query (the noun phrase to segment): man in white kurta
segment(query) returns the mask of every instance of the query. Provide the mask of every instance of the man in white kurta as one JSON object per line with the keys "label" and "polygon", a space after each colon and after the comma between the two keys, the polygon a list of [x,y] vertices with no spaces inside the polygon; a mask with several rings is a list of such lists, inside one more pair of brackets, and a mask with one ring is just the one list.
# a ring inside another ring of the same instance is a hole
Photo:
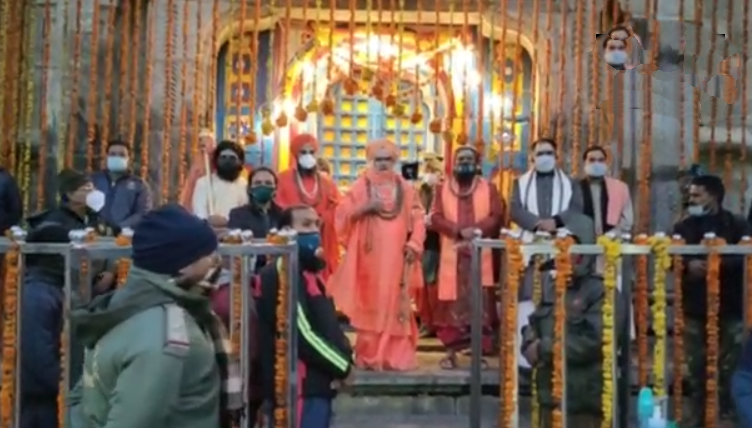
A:
{"label": "man in white kurta", "polygon": [[229,213],[232,209],[248,204],[247,181],[242,175],[245,158],[243,148],[237,143],[230,141],[222,141],[217,146],[213,154],[212,161],[213,172],[200,178],[197,182],[192,201],[192,210],[195,215],[208,221],[215,228],[226,228]]}

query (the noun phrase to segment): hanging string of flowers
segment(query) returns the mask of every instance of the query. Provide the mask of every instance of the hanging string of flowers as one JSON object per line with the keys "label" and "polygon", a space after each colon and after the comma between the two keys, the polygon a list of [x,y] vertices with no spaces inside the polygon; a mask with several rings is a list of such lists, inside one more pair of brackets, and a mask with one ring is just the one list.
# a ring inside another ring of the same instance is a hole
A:
{"label": "hanging string of flowers", "polygon": [[[113,75],[115,51],[114,47],[117,24],[116,20],[118,8],[110,4],[108,8],[107,20],[106,53],[105,71],[103,84],[104,90],[104,97],[102,127],[102,135],[100,147],[100,159],[104,162],[106,158],[106,153],[107,147],[106,142],[109,141],[112,103],[113,80]],[[124,42],[121,38],[120,43]]]}
{"label": "hanging string of flowers", "polygon": [[[648,256],[639,254],[636,258],[636,273],[637,279],[635,287],[635,309],[638,350],[638,382],[641,387],[648,385],[648,355],[649,351],[648,336],[648,322],[649,301],[648,278]],[[635,238],[635,245],[646,246],[650,244],[647,235],[640,235]]]}
{"label": "hanging string of flowers", "polygon": [[[588,147],[596,145],[598,132],[598,112],[596,108],[600,102],[601,64],[601,60],[598,55],[594,53],[591,57],[591,66],[589,80],[591,83],[587,86],[590,99],[589,124],[588,127],[589,132],[588,139]],[[596,34],[601,32],[597,23],[598,19],[598,4],[596,0],[590,0],[588,7],[590,11],[589,22],[589,31]]]}
{"label": "hanging string of flowers", "polygon": [[79,105],[78,101],[82,43],[82,6],[83,0],[76,0],[75,7],[75,20],[74,47],[72,62],[72,78],[70,94],[68,101],[71,106],[71,113],[69,117],[68,131],[65,155],[66,157],[66,166],[70,167],[74,166],[74,155],[76,151],[77,131],[77,117],[79,114]]}
{"label": "hanging string of flowers", "polygon": [[[540,271],[542,263],[542,256],[537,254],[533,258],[533,289],[532,298],[536,308],[540,306],[542,299],[542,280]],[[532,427],[540,428],[540,406],[538,394],[537,379],[538,381],[538,371],[537,366],[534,366],[532,370],[532,382],[531,386],[532,408]]]}
{"label": "hanging string of flowers", "polygon": [[257,77],[258,75],[258,62],[259,24],[261,16],[261,0],[255,0],[253,23],[253,32],[250,47],[251,59],[251,87],[249,105],[249,109],[251,116],[250,120],[251,126],[246,139],[247,143],[252,144],[256,144],[258,140],[255,128],[256,120],[257,91],[258,87]]}
{"label": "hanging string of flowers", "polygon": [[[147,180],[149,172],[150,125],[151,119],[152,90],[152,78],[153,68],[152,64],[153,50],[154,27],[155,17],[147,12],[146,21],[147,28],[145,65],[146,71],[144,78],[144,96],[145,100],[144,105],[143,131],[141,149],[141,157],[140,178]],[[162,180],[168,180],[164,176]]]}
{"label": "hanging string of flowers", "polygon": [[[442,56],[438,52],[441,40],[440,41],[441,31],[441,15],[440,8],[436,7],[435,10],[434,37],[433,56],[433,64],[434,70],[433,83],[434,90],[438,90],[440,86],[440,78],[441,62]],[[443,131],[442,120],[438,115],[440,105],[438,96],[434,96],[433,111],[433,117],[429,125],[429,131],[435,134],[439,134]]]}
{"label": "hanging string of flowers", "polygon": [[[40,90],[40,99],[47,99],[47,85],[49,74],[50,52],[50,38],[52,21],[51,6],[51,0],[45,0],[43,12],[42,39],[42,64]],[[37,173],[39,177],[44,177],[47,170],[48,140],[47,106],[46,103],[40,103],[40,134],[38,166]],[[37,178],[36,187],[36,195],[34,207],[34,211],[38,211],[43,204],[44,200],[44,180]],[[0,69],[2,65],[0,62]]]}
{"label": "hanging string of flowers", "polygon": [[[274,420],[275,428],[287,428],[289,415],[287,409],[288,404],[287,391],[289,380],[287,345],[289,327],[288,326],[288,303],[289,299],[288,262],[287,257],[281,257],[278,261],[278,297],[276,311],[276,329],[277,333],[275,343],[275,399]],[[271,243],[277,245],[283,245],[288,243],[288,238],[281,234],[271,233],[267,239]]]}
{"label": "hanging string of flowers", "polygon": [[[161,193],[161,200],[165,202],[169,200],[170,190],[170,185],[173,181],[171,175],[172,127],[174,116],[174,110],[176,102],[173,87],[173,75],[174,41],[176,32],[174,15],[175,0],[167,0],[166,6],[169,11],[167,15],[165,49],[164,53],[167,66],[164,69],[164,121],[161,145],[163,150],[163,156],[160,160],[162,168]],[[148,136],[143,140],[148,145]],[[146,110],[146,114],[149,115],[149,110]]]}
{"label": "hanging string of flowers", "polygon": [[18,171],[16,171],[16,150],[18,135],[18,126],[23,113],[19,104],[19,89],[20,84],[23,44],[23,30],[21,26],[23,9],[23,2],[13,1],[9,10],[12,16],[20,18],[12,21],[6,30],[10,33],[6,40],[6,61],[5,89],[5,93],[10,95],[10,109],[6,105],[6,110],[3,114],[5,144],[2,148],[2,165],[18,177]]}
{"label": "hanging string of flowers", "polygon": [[[196,55],[194,66],[191,75],[192,82],[195,82],[192,100],[192,106],[200,106],[202,101],[201,95],[206,89],[203,74],[203,64],[201,60],[204,54],[204,50],[205,44],[201,37],[196,37],[196,43],[195,47]],[[201,124],[199,113],[200,108],[192,108],[191,126],[191,143],[189,152],[184,155],[181,164],[184,172],[188,170],[189,159],[197,159],[199,155],[198,143]],[[196,15],[196,33],[201,34],[203,27],[203,8],[197,6]],[[213,47],[216,39],[212,39],[212,45]],[[212,31],[212,38],[216,35]]]}
{"label": "hanging string of flowers", "polygon": [[[56,168],[60,169],[65,166],[71,165],[67,162],[68,158],[66,154],[67,126],[67,120],[57,120],[57,149]],[[63,68],[63,77],[64,81],[69,82],[71,70],[70,62],[68,65]],[[61,57],[71,57],[71,53],[68,48],[68,44],[64,43],[61,50],[62,50]],[[64,13],[62,19],[63,28],[69,28],[69,13]],[[70,0],[63,0],[63,10],[70,11]],[[69,96],[69,88],[65,88],[63,91],[64,95],[63,104],[64,106]]]}
{"label": "hanging string of flowers", "polygon": [[[6,62],[5,57],[7,53],[7,44],[10,31],[4,30],[0,32],[0,82],[2,82],[2,89],[5,89],[4,85],[5,85],[9,82],[5,78]],[[5,29],[10,28],[10,12],[11,1],[0,2],[0,28]],[[0,97],[0,125],[4,125],[5,121],[6,108],[5,107],[6,97]],[[0,161],[5,165],[7,160],[4,153],[0,153]],[[3,148],[3,139],[0,137],[0,148]]]}
{"label": "hanging string of flowers", "polygon": [[[507,427],[512,426],[516,404],[517,383],[516,379],[517,373],[517,365],[515,360],[517,344],[515,330],[510,328],[505,328],[500,342],[499,355],[500,361],[503,361],[503,370],[500,374],[500,384],[502,388],[500,395],[500,411],[498,421],[500,427]],[[507,266],[508,266],[507,288],[501,296],[506,326],[517,326],[517,313],[518,309],[517,296],[521,281],[521,274],[524,264],[520,239],[507,235],[504,239],[506,247]]]}
{"label": "hanging string of flowers", "polygon": [[[685,329],[683,313],[683,295],[682,284],[684,268],[683,259],[680,255],[673,255],[674,301],[673,305],[674,319],[673,342],[673,401],[674,421],[678,424],[682,422],[683,399],[683,367],[685,363],[684,356],[684,345],[683,336]],[[686,242],[678,235],[674,235],[672,239],[672,245],[677,246],[682,246]]]}
{"label": "hanging string of flowers", "polygon": [[[308,79],[306,79],[307,73],[303,72],[300,76],[299,84],[300,91],[298,95],[297,104],[295,111],[295,117],[299,122],[304,123],[306,122],[309,114],[308,107],[305,103]],[[315,72],[316,68],[316,58],[313,58],[311,62],[313,72],[310,80],[312,80],[311,85],[315,84],[316,80]],[[303,1],[302,13],[306,18],[308,15],[308,1]],[[314,25],[314,29],[318,28],[319,9],[317,3]],[[316,94],[314,89],[311,101],[314,102]],[[305,34],[301,39],[301,44],[305,44]],[[317,111],[318,106],[314,106],[313,112]],[[319,4],[322,0],[316,0]],[[288,6],[288,11],[291,6]]]}
{"label": "hanging string of flowers", "polygon": [[[572,135],[571,166],[571,173],[578,175],[581,149],[580,144],[582,136],[582,96],[583,90],[582,86],[583,78],[583,49],[582,45],[584,24],[585,4],[585,0],[576,2],[575,33],[574,53],[575,71],[574,100],[574,107],[572,123],[573,124]],[[587,86],[592,86],[591,81]]]}
{"label": "hanging string of flowers", "polygon": [[[336,9],[336,0],[329,0],[329,26],[327,40],[327,59],[326,80],[328,85],[334,85],[334,63],[333,59],[334,45],[334,36],[336,29],[335,11]],[[327,90],[321,104],[320,109],[322,114],[329,116],[334,113],[334,101],[332,100],[330,92]],[[382,9],[379,5],[379,17],[382,13]],[[382,0],[378,0],[380,4]]]}
{"label": "hanging string of flowers", "polygon": [[[744,307],[747,308],[752,308],[752,277],[750,277],[749,272],[752,272],[752,255],[745,255],[745,272],[748,272],[747,277],[747,281],[744,285],[744,295],[746,299]],[[752,310],[747,310],[745,313],[745,320],[744,322],[746,329],[752,328]],[[752,237],[746,236],[741,239],[741,245],[752,246]]]}
{"label": "hanging string of flowers", "polygon": [[[131,36],[133,28],[133,19],[130,2],[124,2],[122,12],[123,20],[119,37],[120,43],[119,59],[118,94],[118,103],[119,113],[117,123],[117,131],[121,138],[130,137],[130,127],[126,127],[130,113],[130,104],[132,92],[131,87],[132,81],[129,74],[131,64],[132,65],[130,48],[131,42]],[[134,140],[128,139],[128,143],[132,144]],[[131,122],[131,126],[135,125]]]}
{"label": "hanging string of flowers", "polygon": [[[717,164],[716,129],[717,123],[717,97],[711,96],[711,103],[710,128],[710,154],[709,173],[715,173]],[[715,74],[713,70],[717,60],[711,59],[713,55],[709,55],[707,62],[706,78],[703,80],[702,89],[707,91],[710,78]],[[719,8],[718,0],[713,0],[712,7],[711,34],[718,34],[718,19],[717,15]],[[716,48],[716,37],[710,37],[710,52],[715,52]]]}
{"label": "hanging string of flowers", "polygon": [[[133,23],[132,28],[133,32],[131,37],[132,49],[131,51],[132,55],[130,73],[130,82],[128,86],[129,91],[130,109],[128,120],[130,124],[128,132],[128,140],[131,144],[135,143],[137,119],[137,92],[139,88],[138,79],[141,74],[139,68],[141,56],[143,52],[140,42],[141,37],[139,36],[142,32],[142,25],[143,13],[134,3],[132,12],[133,16]],[[152,86],[148,84],[145,86],[149,87]]]}
{"label": "hanging string of flowers", "polygon": [[405,0],[398,0],[399,20],[397,27],[399,36],[398,43],[398,54],[396,72],[394,77],[395,87],[395,93],[396,99],[392,107],[391,113],[395,116],[396,120],[401,121],[402,117],[405,113],[405,107],[402,102],[401,89],[402,69],[404,45],[405,25],[404,23],[405,19],[404,13],[405,7]]}
{"label": "hanging string of flowers", "polygon": [[[216,73],[218,69],[218,55],[214,54],[219,51],[218,36],[220,29],[220,0],[213,0],[212,7],[212,20],[211,45],[209,49],[211,59],[210,78],[208,79],[209,85],[209,100],[201,100],[203,104],[207,107],[209,112],[216,112],[216,101],[217,79],[214,78],[214,73]],[[202,123],[208,119],[209,123],[205,123],[204,126],[209,126],[212,120],[208,118],[201,118]],[[274,5],[271,1],[270,7],[273,12],[274,9]],[[270,59],[273,55],[269,55]],[[272,49],[270,52],[274,52]]]}
{"label": "hanging string of flowers", "polygon": [[618,239],[609,235],[605,235],[598,238],[598,244],[604,248],[604,288],[605,296],[602,309],[603,327],[603,380],[601,402],[603,416],[601,428],[611,428],[614,415],[613,402],[614,392],[615,342],[614,332],[615,328],[615,298],[617,291],[617,280],[619,263],[621,258],[621,245]]}
{"label": "hanging string of flowers", "polygon": [[[556,117],[556,139],[564,140],[564,115],[566,95],[568,86],[566,80],[567,57],[569,49],[559,48],[559,67],[558,71],[559,75],[559,96],[557,104]],[[560,40],[567,40],[567,30],[569,27],[569,21],[568,16],[569,8],[562,8],[560,15]],[[564,159],[563,144],[558,144],[557,149],[558,159]],[[562,47],[569,47],[567,43]]]}
{"label": "hanging string of flowers", "polygon": [[[553,25],[554,5],[553,0],[546,0],[545,17],[545,53],[543,57],[545,58],[545,65],[544,70],[545,80],[543,86],[544,87],[542,105],[549,106],[553,105],[552,103],[551,85],[552,63],[553,59],[552,40],[554,38],[553,29]],[[553,135],[553,130],[549,129],[551,118],[551,113],[549,108],[542,109],[541,126],[543,135]],[[502,10],[503,16],[506,16],[506,13]]]}
{"label": "hanging string of flowers", "polygon": [[667,397],[666,386],[666,371],[665,367],[666,361],[667,337],[666,315],[667,305],[667,291],[666,282],[667,272],[671,267],[671,257],[668,252],[668,248],[672,240],[663,234],[657,234],[650,238],[650,244],[655,257],[653,303],[651,308],[652,312],[652,324],[655,336],[655,344],[653,350],[653,386],[654,394],[659,397]]}
{"label": "hanging string of flowers", "polygon": [[[31,77],[35,66],[35,56],[27,54],[26,57],[24,79],[26,83],[25,91],[26,95],[25,106],[25,116],[23,132],[22,161],[19,170],[23,169],[21,189],[21,193],[23,197],[23,212],[29,212],[29,207],[32,196],[30,191],[31,181],[31,139],[32,129],[36,129],[33,124],[35,105],[35,79]],[[26,21],[24,23],[28,31],[24,31],[26,40],[24,44],[28,52],[33,52],[36,48],[36,32],[28,29],[37,29],[37,16],[36,11],[29,7],[25,7]]]}
{"label": "hanging string of flowers", "polygon": [[[750,11],[750,2],[744,2],[743,11],[743,32],[741,52],[749,52],[749,43],[750,25],[749,21]],[[740,206],[746,206],[747,178],[747,173],[746,168],[741,168],[740,193]],[[739,146],[739,153],[740,151],[739,161],[741,165],[747,165],[746,159],[748,147],[747,142],[746,132],[741,132],[741,143]],[[747,129],[747,124],[746,119],[748,112],[748,103],[744,100],[741,104],[741,129]],[[742,97],[746,96],[747,92],[747,73],[742,71],[740,86]],[[739,69],[744,70],[743,66]]]}
{"label": "hanging string of flowers", "polygon": [[[232,283],[230,287],[231,301],[232,308],[231,313],[230,328],[232,348],[234,353],[239,353],[242,345],[242,289],[243,285],[241,279],[242,261],[242,257],[232,257],[233,270]],[[234,245],[238,245],[242,244],[242,240],[240,234],[230,234],[221,241],[225,244]]]}
{"label": "hanging string of flowers", "polygon": [[555,286],[555,303],[554,314],[555,322],[554,327],[553,360],[552,393],[552,397],[556,406],[552,413],[552,428],[563,428],[564,404],[563,400],[564,384],[564,351],[566,315],[565,302],[567,288],[573,272],[573,268],[570,251],[574,241],[572,236],[556,237],[555,244],[557,251],[555,258],[556,273]]}
{"label": "hanging string of flowers", "polygon": [[177,159],[178,181],[179,185],[185,184],[185,177],[187,166],[186,158],[187,160],[188,117],[187,104],[184,94],[186,94],[188,77],[188,52],[189,34],[188,23],[190,19],[190,14],[191,2],[183,2],[181,34],[182,48],[180,74],[180,90],[181,98],[180,105],[178,152]]}
{"label": "hanging string of flowers", "polygon": [[[731,187],[731,181],[733,176],[734,166],[732,160],[734,150],[732,139],[732,121],[734,105],[735,103],[729,99],[724,99],[724,101],[731,101],[726,104],[726,133],[723,180],[726,187]],[[727,11],[726,28],[733,28],[734,8],[734,2],[727,3]],[[741,57],[740,55],[732,59],[726,59],[724,63],[726,70],[722,71],[730,75],[731,64],[729,63]],[[729,54],[728,50],[729,46],[730,34],[726,38],[727,42],[723,44],[723,58],[729,58]],[[726,94],[721,94],[721,96],[727,95],[734,96],[736,85],[732,88],[727,86],[726,90]],[[746,101],[746,93],[741,98]],[[712,98],[717,101],[717,96]],[[743,192],[742,188],[738,189]]]}
{"label": "hanging string of flowers", "polygon": [[[266,98],[266,106],[262,112],[262,134],[265,136],[270,136],[274,130],[274,124],[272,121],[271,115],[273,114],[272,110],[273,100],[273,84],[267,81]],[[275,40],[276,26],[270,31],[269,42],[269,52],[275,52]],[[272,59],[273,55],[268,55],[266,66],[267,76],[271,76],[273,73],[273,63]],[[276,6],[276,0],[270,0],[270,6],[271,10],[274,10]],[[331,24],[335,25],[336,22]]]}
{"label": "hanging string of flowers", "polygon": [[[119,288],[124,285],[129,271],[131,262],[129,257],[121,257],[117,263],[117,287]],[[116,245],[123,247],[130,247],[132,243],[133,230],[128,229],[124,229],[117,237],[115,241]]]}
{"label": "hanging string of flowers", "polygon": [[[87,114],[87,125],[86,151],[87,169],[90,173],[94,167],[94,142],[96,137],[97,113],[98,108],[97,97],[99,93],[98,84],[98,54],[90,55],[89,83],[86,106]],[[91,26],[91,40],[98,44],[99,38],[100,2],[94,2],[92,7]]]}
{"label": "hanging string of flowers", "polygon": [[[286,0],[285,9],[284,29],[281,29],[280,33],[281,49],[281,57],[286,59],[288,56],[288,51],[291,22],[291,9],[292,7],[291,0]],[[287,126],[288,120],[286,109],[283,105],[275,121],[276,125],[280,128]],[[286,102],[289,95],[287,88],[283,85],[280,89],[283,101]]]}
{"label": "hanging string of flowers", "polygon": [[716,249],[726,244],[725,240],[717,237],[713,234],[706,234],[704,244],[710,248],[707,261],[707,274],[706,278],[707,288],[707,322],[706,326],[707,342],[706,378],[705,405],[705,427],[715,427],[718,419],[718,394],[719,334],[720,284],[721,256]]}
{"label": "hanging string of flowers", "polygon": [[4,264],[5,268],[3,303],[4,311],[2,350],[2,357],[1,362],[2,368],[0,390],[0,426],[10,427],[14,416],[17,412],[16,406],[16,385],[17,373],[16,360],[18,339],[16,335],[18,319],[19,267],[20,249],[18,244],[9,232],[6,236],[14,241],[5,256]]}
{"label": "hanging string of flowers", "polygon": [[[692,127],[693,141],[700,141],[700,131],[701,115],[700,106],[701,90],[696,85],[693,89],[693,120]],[[696,1],[694,10],[694,20],[695,24],[702,23],[704,18],[703,11],[703,6],[704,2],[700,1]],[[693,150],[692,161],[697,162],[700,157],[700,144],[693,144]],[[697,31],[695,34],[695,45],[698,50],[702,48],[702,31]],[[693,66],[699,67],[697,59],[695,59]]]}

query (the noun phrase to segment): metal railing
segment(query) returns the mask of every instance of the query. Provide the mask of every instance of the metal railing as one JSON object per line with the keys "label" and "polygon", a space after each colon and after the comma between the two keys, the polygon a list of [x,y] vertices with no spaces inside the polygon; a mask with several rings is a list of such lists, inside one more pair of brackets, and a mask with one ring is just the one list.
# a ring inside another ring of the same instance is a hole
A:
{"label": "metal railing", "polygon": [[[70,362],[70,357],[76,350],[71,346],[72,336],[69,316],[75,292],[72,272],[80,267],[83,262],[96,260],[130,258],[131,247],[119,245],[112,239],[99,238],[94,242],[86,242],[87,231],[74,231],[70,233],[71,243],[25,243],[25,232],[15,228],[12,239],[0,238],[0,253],[6,254],[14,248],[19,251],[17,301],[15,371],[13,407],[10,411],[12,421],[10,428],[20,428],[22,372],[21,333],[23,318],[30,315],[21,312],[25,275],[25,263],[27,255],[55,255],[63,257],[65,262],[64,291],[64,323],[63,334],[65,361]],[[240,272],[235,272],[236,264],[231,262],[228,268],[233,276],[239,275],[241,281],[230,281],[232,290],[229,294],[230,319],[241,316],[241,349],[233,351],[239,353],[242,379],[246,382],[250,372],[249,337],[248,321],[251,313],[251,298],[250,289],[253,261],[258,256],[279,256],[287,258],[289,272],[298,272],[297,245],[294,232],[284,232],[288,239],[286,244],[273,244],[264,240],[251,239],[246,232],[234,231],[240,238],[237,244],[220,244],[218,251],[220,256],[243,260],[239,265]],[[298,275],[292,274],[288,276],[287,311],[289,330],[279,333],[287,345],[289,382],[287,386],[286,403],[289,428],[296,428],[297,378],[297,310]],[[70,363],[64,363],[61,386],[62,402],[66,403],[72,384]],[[241,314],[233,313],[237,305],[232,301],[240,285]],[[243,388],[245,410],[243,418],[250,412],[247,388]],[[82,279],[87,285],[93,282],[92,269],[86,269],[86,277]],[[67,416],[59,424],[66,427],[69,420]],[[234,322],[229,322],[228,330],[234,329]],[[70,409],[61,412],[67,415]]]}
{"label": "metal railing", "polygon": [[[481,428],[482,401],[482,338],[484,302],[481,281],[481,250],[494,249],[502,251],[502,260],[501,273],[506,272],[505,241],[498,239],[482,239],[476,237],[472,242],[470,283],[472,315],[471,324],[471,352],[469,422],[469,428]],[[628,428],[630,413],[634,410],[629,406],[631,393],[630,348],[631,342],[629,334],[619,334],[615,346],[622,351],[615,353],[617,375],[615,379],[612,428]],[[632,302],[632,257],[641,256],[654,254],[651,245],[640,245],[632,243],[628,234],[621,237],[621,271],[622,279],[621,298],[625,302]],[[711,248],[707,245],[668,245],[668,255],[694,256],[710,254],[752,256],[751,238],[744,236],[741,245],[725,245]],[[525,254],[553,256],[559,253],[552,240],[546,243],[522,244]],[[604,255],[604,248],[600,245],[571,245],[569,254],[580,255]],[[567,403],[566,384],[566,353],[562,352],[563,390],[562,399],[559,405],[564,415],[562,428],[577,428],[567,427],[566,414]],[[743,272],[744,298],[746,303],[749,285],[746,267]],[[517,402],[517,397],[502,397],[501,400],[512,400],[515,411],[514,421],[519,420]],[[502,275],[501,283],[501,293],[507,293],[507,282]],[[505,326],[503,317],[499,330],[512,329],[516,332],[517,326]],[[514,361],[517,366],[517,349],[506,349],[502,352],[513,352],[515,356]],[[627,311],[627,321],[629,326],[633,321],[631,311]],[[519,389],[519,378],[515,376],[515,391]],[[713,234],[708,234],[705,238],[714,238]],[[500,383],[502,395],[504,382]],[[562,331],[562,337],[566,337],[566,331]],[[746,320],[746,311],[751,310],[744,306]]]}

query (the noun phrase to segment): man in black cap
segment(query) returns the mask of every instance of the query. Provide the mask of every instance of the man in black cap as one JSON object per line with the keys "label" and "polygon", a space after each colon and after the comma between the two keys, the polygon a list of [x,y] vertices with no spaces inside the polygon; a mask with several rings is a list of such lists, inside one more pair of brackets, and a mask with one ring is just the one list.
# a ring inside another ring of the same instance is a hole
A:
{"label": "man in black cap", "polygon": [[242,384],[236,359],[232,355],[222,323],[212,311],[208,294],[220,268],[216,254],[218,243],[214,232],[207,222],[196,217],[180,206],[170,205],[148,212],[136,226],[132,243],[133,263],[124,285],[116,291],[97,298],[85,309],[74,311],[71,316],[75,332],[83,341],[87,349],[82,380],[71,394],[71,428],[88,427],[226,428],[242,407]]}

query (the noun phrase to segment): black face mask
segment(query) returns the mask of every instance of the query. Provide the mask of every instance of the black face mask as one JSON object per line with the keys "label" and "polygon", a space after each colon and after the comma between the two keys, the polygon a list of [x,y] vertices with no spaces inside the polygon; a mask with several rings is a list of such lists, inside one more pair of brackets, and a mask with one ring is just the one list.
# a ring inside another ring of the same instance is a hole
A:
{"label": "black face mask", "polygon": [[308,272],[317,273],[323,270],[326,266],[326,262],[319,258],[314,255],[307,252],[299,252],[299,259],[300,269]]}
{"label": "black face mask", "polygon": [[240,175],[242,171],[242,165],[238,161],[234,160],[219,160],[216,165],[216,171],[218,176],[222,179],[226,181],[235,181]]}

